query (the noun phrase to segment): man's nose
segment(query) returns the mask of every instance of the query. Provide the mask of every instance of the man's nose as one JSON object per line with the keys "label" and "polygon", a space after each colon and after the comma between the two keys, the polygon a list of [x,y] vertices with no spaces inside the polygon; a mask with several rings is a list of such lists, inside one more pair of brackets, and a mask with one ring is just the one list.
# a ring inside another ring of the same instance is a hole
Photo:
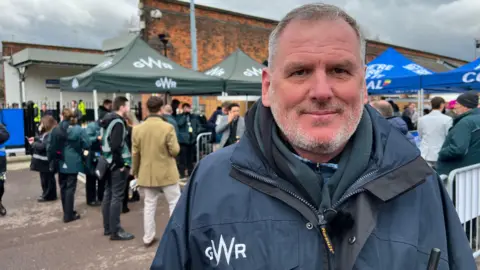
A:
{"label": "man's nose", "polygon": [[332,89],[325,70],[321,69],[319,69],[314,72],[314,76],[312,76],[312,84],[310,88],[309,94],[310,98],[314,99],[323,100],[329,99],[333,97],[333,94]]}

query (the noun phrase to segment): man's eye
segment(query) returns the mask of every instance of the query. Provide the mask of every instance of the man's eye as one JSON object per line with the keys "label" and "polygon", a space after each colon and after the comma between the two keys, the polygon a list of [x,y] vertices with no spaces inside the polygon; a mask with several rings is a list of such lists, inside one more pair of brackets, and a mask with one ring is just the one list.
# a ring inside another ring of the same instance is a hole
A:
{"label": "man's eye", "polygon": [[335,74],[341,74],[348,73],[347,70],[340,68],[335,68],[331,71]]}
{"label": "man's eye", "polygon": [[306,70],[302,69],[303,70],[298,70],[292,73],[291,72],[291,76],[303,76],[307,75],[308,72]]}

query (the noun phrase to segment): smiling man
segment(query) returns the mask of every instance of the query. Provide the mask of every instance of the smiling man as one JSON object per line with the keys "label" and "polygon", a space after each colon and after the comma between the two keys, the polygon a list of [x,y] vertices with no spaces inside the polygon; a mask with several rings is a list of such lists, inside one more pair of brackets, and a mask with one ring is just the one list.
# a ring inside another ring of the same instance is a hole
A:
{"label": "smiling man", "polygon": [[276,27],[269,38],[269,66],[262,74],[262,98],[246,115],[246,134],[238,143],[217,151],[200,161],[189,182],[167,227],[151,269],[306,269],[325,270],[372,269],[409,270],[426,269],[431,248],[438,248],[443,252],[438,269],[475,269],[472,253],[454,208],[436,174],[420,156],[420,152],[372,108],[364,105],[367,101],[364,58],[365,44],[356,21],[338,7],[324,4],[308,4],[291,11]]}

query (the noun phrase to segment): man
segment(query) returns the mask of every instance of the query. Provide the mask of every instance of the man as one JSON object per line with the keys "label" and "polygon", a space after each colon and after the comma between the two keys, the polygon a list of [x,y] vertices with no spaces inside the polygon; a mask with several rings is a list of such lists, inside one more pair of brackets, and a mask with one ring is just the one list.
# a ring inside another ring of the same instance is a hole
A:
{"label": "man", "polygon": [[174,117],[172,116],[173,110],[171,106],[172,105],[167,104],[163,106],[161,112],[163,116],[167,121],[169,123],[173,126],[177,137],[179,136],[179,131],[177,123]]}
{"label": "man", "polygon": [[295,9],[279,22],[269,38],[269,67],[262,72],[262,97],[246,115],[246,134],[235,147],[222,148],[200,161],[170,220],[152,265],[152,269],[339,269],[343,270],[358,269],[425,270],[431,248],[439,248],[442,252],[439,269],[476,269],[472,253],[452,203],[435,173],[420,156],[419,151],[370,106],[363,106],[367,101],[364,58],[364,43],[357,22],[342,10],[334,6],[325,4],[308,4]]}
{"label": "man", "polygon": [[47,109],[47,105],[46,103],[42,103],[41,108],[40,115],[42,119],[44,117],[42,116],[49,115],[53,116],[53,115],[52,111]]}
{"label": "man", "polygon": [[416,103],[412,102],[411,101],[408,105],[408,108],[410,112],[410,116],[413,124],[416,128],[418,121],[418,113],[416,107]]}
{"label": "man", "polygon": [[76,116],[77,120],[78,118],[78,123],[81,123],[81,120],[83,116],[82,112],[80,111],[77,105],[77,101],[76,100],[72,100],[71,103],[71,109]]}
{"label": "man", "polygon": [[221,116],[219,123],[216,127],[216,132],[222,135],[219,145],[220,148],[226,147],[239,141],[239,140],[243,135],[245,131],[245,122],[243,117],[240,117],[240,107],[238,103],[233,103],[228,106],[228,115]]}
{"label": "man", "polygon": [[124,119],[125,115],[130,110],[128,99],[122,96],[117,96],[113,103],[113,108],[114,112],[108,114],[100,121],[100,125],[103,129],[102,144],[102,151],[105,158],[110,165],[110,169],[106,178],[106,182],[104,195],[102,203],[102,209],[104,228],[104,236],[110,236],[110,240],[130,240],[134,238],[134,235],[124,231],[120,224],[120,214],[122,210],[122,204],[126,183],[131,165],[131,155],[126,140],[127,136],[126,123]]}
{"label": "man", "polygon": [[431,99],[432,112],[420,118],[418,122],[418,133],[421,140],[420,143],[420,149],[422,157],[433,167],[435,168],[438,157],[438,154],[452,125],[452,118],[442,113],[445,108],[445,100],[441,97],[435,97]]}
{"label": "man", "polygon": [[207,127],[208,131],[212,132],[210,142],[214,144],[215,151],[218,147],[218,143],[221,141],[222,134],[217,134],[215,130],[217,125],[218,124],[221,117],[228,114],[228,106],[231,104],[228,102],[224,102],[223,101],[222,106],[217,107],[217,110],[213,112],[211,116],[207,122]]}
{"label": "man", "polygon": [[193,165],[195,154],[196,140],[197,136],[201,131],[201,126],[198,120],[197,116],[191,113],[191,105],[185,102],[182,106],[183,113],[177,115],[176,119],[180,135],[178,139],[181,147],[179,158],[179,168],[180,178],[185,178],[185,171],[187,170],[189,177],[192,173],[193,169]]}
{"label": "man", "polygon": [[107,113],[111,112],[112,106],[112,101],[110,99],[106,99],[103,101],[103,105],[100,105],[98,109],[98,119],[100,120],[104,118]]}
{"label": "man", "polygon": [[174,127],[166,121],[161,115],[161,109],[163,105],[162,97],[157,96],[151,96],[148,100],[146,105],[150,114],[143,123],[133,128],[132,143],[132,152],[133,162],[132,173],[137,179],[137,185],[143,189],[145,194],[144,201],[144,234],[143,241],[146,246],[150,246],[154,242],[155,232],[155,217],[158,198],[162,190],[169,205],[170,215],[171,215],[180,196],[179,175],[175,158],[179,154],[180,148]]}
{"label": "man", "polygon": [[480,163],[480,109],[477,108],[479,99],[475,91],[470,91],[458,96],[454,109],[457,116],[453,121],[452,125],[438,154],[437,169],[438,173],[448,175],[452,170],[475,164]]}
{"label": "man", "polygon": [[395,117],[394,115],[394,111],[392,106],[388,101],[384,100],[379,100],[381,101],[375,101],[371,103],[371,106],[375,108],[378,112],[390,122],[390,124],[403,134],[413,145],[417,145],[416,144],[414,137],[409,133],[407,125],[404,120],[400,117]]}
{"label": "man", "polygon": [[411,105],[414,103],[409,103],[409,104],[404,106],[404,110],[401,117],[405,122],[407,124],[408,130],[410,130],[411,131],[416,129],[415,125],[412,119],[414,112],[411,108],[415,105]]}

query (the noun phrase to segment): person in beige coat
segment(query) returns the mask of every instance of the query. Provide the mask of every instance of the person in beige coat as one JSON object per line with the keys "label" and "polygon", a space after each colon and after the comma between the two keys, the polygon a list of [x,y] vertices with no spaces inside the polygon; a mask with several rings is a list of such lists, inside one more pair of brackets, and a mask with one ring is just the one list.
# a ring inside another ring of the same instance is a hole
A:
{"label": "person in beige coat", "polygon": [[179,154],[180,148],[174,127],[163,118],[160,112],[163,105],[163,100],[157,96],[151,96],[146,103],[150,114],[143,123],[133,128],[132,141],[132,173],[137,179],[137,183],[140,188],[144,190],[144,234],[143,241],[146,246],[150,246],[155,241],[155,215],[158,198],[162,190],[168,202],[171,215],[181,194],[179,184],[179,174],[176,163],[175,157]]}

